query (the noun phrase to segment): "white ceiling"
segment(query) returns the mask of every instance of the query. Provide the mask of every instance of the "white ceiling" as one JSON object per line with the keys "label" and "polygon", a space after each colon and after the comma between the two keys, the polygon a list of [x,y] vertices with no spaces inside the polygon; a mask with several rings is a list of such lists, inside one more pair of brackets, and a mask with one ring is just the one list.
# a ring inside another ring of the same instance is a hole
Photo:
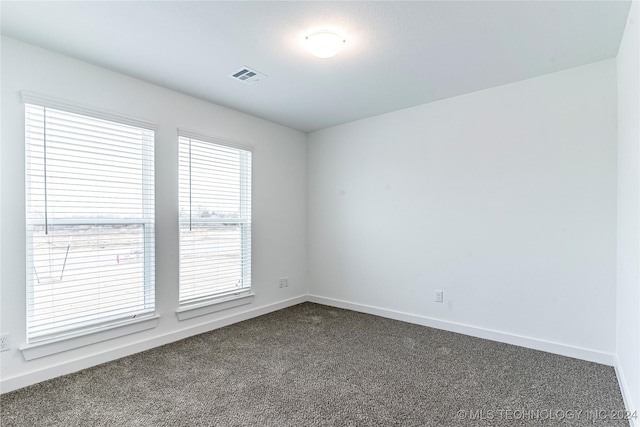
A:
{"label": "white ceiling", "polygon": [[[323,2],[206,1],[130,2],[23,2],[1,1],[1,29],[3,34],[107,68],[306,132],[375,115],[516,81],[616,56],[630,6],[630,1],[517,1]],[[306,52],[300,42],[304,35],[317,29],[337,29],[348,39],[347,47],[331,59],[318,59]],[[249,86],[230,79],[228,74],[245,65],[268,75],[267,79]]]}

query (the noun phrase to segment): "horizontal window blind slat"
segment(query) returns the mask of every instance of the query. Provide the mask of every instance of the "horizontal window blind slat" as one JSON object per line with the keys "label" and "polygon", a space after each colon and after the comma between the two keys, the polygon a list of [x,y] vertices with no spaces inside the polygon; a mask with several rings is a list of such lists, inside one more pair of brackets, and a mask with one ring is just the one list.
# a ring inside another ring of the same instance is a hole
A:
{"label": "horizontal window blind slat", "polygon": [[[75,295],[69,298],[68,306],[62,306],[56,305],[53,300],[48,304],[43,304],[41,310],[45,313],[50,308],[52,316],[55,312],[54,318],[58,321],[65,319],[73,320],[74,318],[91,315],[97,310],[102,313],[125,310],[126,311],[135,310],[144,301],[144,296],[142,293],[136,298],[131,297],[123,298],[126,293],[114,294],[97,296],[89,294],[85,295]],[[51,319],[44,319],[39,323],[45,324]],[[103,307],[106,303],[110,308],[105,310]]]}
{"label": "horizontal window blind slat", "polygon": [[[92,149],[99,153],[109,153],[110,148],[117,149],[122,155],[135,153],[136,151],[131,149],[131,145],[144,138],[144,134],[127,134],[125,137],[116,139],[119,135],[97,135],[85,134],[75,131],[70,127],[64,127],[60,126],[52,128],[51,122],[47,120],[46,122],[46,136],[52,147],[73,149],[81,151],[86,151]],[[40,133],[28,132],[27,137],[38,140],[44,138],[45,132]],[[146,153],[147,149],[141,152]]]}
{"label": "horizontal window blind slat", "polygon": [[134,301],[139,301],[140,297],[144,297],[144,293],[140,290],[134,288],[135,282],[126,279],[136,276],[132,274],[128,276],[122,275],[113,277],[115,281],[120,281],[121,283],[117,285],[112,284],[108,285],[106,284],[90,286],[86,286],[84,282],[78,280],[76,284],[68,287],[62,292],[56,290],[56,281],[38,283],[34,293],[43,298],[51,297],[49,302],[43,302],[44,305],[53,304],[64,306],[59,300],[63,299],[65,304],[69,305],[73,305],[75,301],[93,298],[81,307],[75,309],[79,311],[89,309],[94,305],[99,308],[101,303],[99,300],[114,296],[119,299],[118,303],[125,306],[130,297]]}

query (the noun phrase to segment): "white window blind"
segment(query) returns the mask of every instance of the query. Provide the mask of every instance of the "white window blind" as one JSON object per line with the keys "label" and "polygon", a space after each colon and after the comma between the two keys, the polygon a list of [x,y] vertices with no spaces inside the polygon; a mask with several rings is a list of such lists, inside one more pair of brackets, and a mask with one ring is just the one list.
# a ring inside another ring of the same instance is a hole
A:
{"label": "white window blind", "polygon": [[180,284],[179,295],[180,305],[183,306],[250,291],[251,283],[251,169],[252,159],[250,150],[199,137],[181,131],[179,135],[179,210],[180,232]]}
{"label": "white window blind", "polygon": [[27,176],[27,335],[29,344],[80,332],[92,331],[116,323],[136,318],[154,311],[154,130],[26,103],[25,108],[25,124]]}

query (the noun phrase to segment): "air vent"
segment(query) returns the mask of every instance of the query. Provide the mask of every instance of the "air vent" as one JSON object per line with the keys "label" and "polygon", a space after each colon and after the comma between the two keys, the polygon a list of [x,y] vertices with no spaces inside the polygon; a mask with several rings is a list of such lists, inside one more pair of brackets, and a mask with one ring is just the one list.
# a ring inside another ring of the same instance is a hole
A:
{"label": "air vent", "polygon": [[254,70],[247,67],[243,67],[228,76],[245,84],[250,85],[255,83],[262,79],[267,77],[267,76]]}

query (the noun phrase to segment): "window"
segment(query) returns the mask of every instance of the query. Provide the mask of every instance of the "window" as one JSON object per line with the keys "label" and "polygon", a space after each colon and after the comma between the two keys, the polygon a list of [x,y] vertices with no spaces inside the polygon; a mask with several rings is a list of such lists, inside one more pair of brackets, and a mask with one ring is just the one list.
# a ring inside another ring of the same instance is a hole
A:
{"label": "window", "polygon": [[27,175],[27,343],[36,343],[100,330],[154,312],[154,131],[151,125],[143,127],[82,114],[77,112],[65,111],[31,103],[29,97],[22,94],[25,101],[25,127]]}
{"label": "window", "polygon": [[206,302],[215,302],[230,296],[248,294],[251,287],[251,170],[252,158],[249,149],[195,135],[181,130],[179,134],[179,212],[180,234],[180,281],[179,298],[181,307]]}

